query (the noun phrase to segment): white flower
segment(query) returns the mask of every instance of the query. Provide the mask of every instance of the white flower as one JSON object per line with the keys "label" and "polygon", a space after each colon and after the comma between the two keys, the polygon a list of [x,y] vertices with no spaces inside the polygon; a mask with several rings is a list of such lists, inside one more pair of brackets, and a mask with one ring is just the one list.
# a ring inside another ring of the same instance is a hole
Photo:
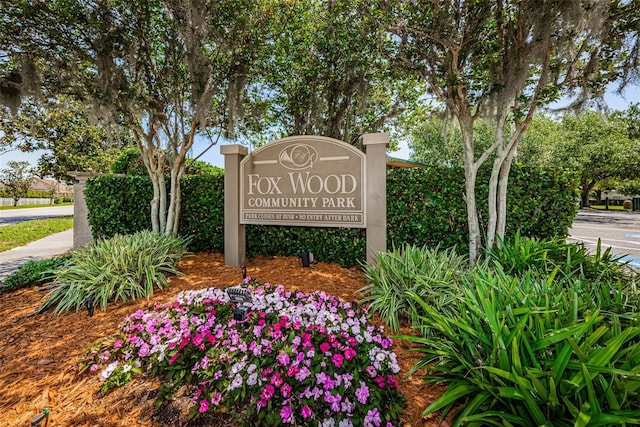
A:
{"label": "white flower", "polygon": [[252,386],[256,385],[258,377],[258,374],[256,373],[251,373],[246,382],[248,386]]}
{"label": "white flower", "polygon": [[118,365],[119,361],[115,361],[111,363],[101,372],[100,380],[102,381],[106,381],[113,373],[116,369]]}

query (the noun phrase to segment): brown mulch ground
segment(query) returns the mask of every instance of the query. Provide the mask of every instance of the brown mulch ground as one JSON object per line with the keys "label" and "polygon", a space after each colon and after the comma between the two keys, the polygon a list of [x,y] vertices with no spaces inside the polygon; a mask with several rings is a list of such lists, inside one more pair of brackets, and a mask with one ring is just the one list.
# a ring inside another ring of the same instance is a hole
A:
{"label": "brown mulch ground", "polygon": [[[97,374],[78,375],[78,363],[86,347],[96,339],[115,333],[118,325],[127,315],[140,308],[152,308],[155,301],[170,302],[180,291],[214,286],[225,287],[238,284],[242,279],[241,269],[225,266],[223,256],[219,254],[200,253],[181,261],[181,270],[188,276],[171,278],[169,290],[155,293],[152,298],[117,306],[110,306],[106,312],[98,311],[90,318],[85,311],[57,316],[50,313],[31,315],[46,295],[40,288],[34,287],[0,295],[0,426],[29,426],[31,419],[46,408],[51,409],[47,426],[134,426],[185,425],[183,409],[161,409],[165,414],[153,413],[154,391],[159,385],[152,380],[137,380],[103,397],[97,394],[100,384]],[[365,284],[358,269],[343,269],[337,264],[318,263],[309,268],[302,268],[297,257],[274,257],[251,259],[246,271],[248,275],[261,281],[307,292],[318,290],[352,301],[359,299],[356,291]],[[437,416],[422,420],[421,413],[443,390],[438,387],[423,385],[419,377],[415,375],[401,380],[400,388],[408,401],[403,419],[405,426],[420,427],[440,425]],[[395,349],[404,375],[418,359],[417,354],[407,351],[409,344],[395,339]],[[209,425],[221,425],[211,421]]]}

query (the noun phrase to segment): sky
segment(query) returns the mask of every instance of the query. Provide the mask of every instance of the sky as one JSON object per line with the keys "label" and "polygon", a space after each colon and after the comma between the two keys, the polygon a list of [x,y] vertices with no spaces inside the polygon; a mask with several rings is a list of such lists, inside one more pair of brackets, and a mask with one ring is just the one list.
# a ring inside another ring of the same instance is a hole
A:
{"label": "sky", "polygon": [[[604,98],[607,105],[614,110],[625,110],[630,104],[640,102],[640,86],[631,86],[621,96],[614,93],[615,87],[606,93]],[[24,160],[28,161],[35,166],[38,158],[42,155],[44,151],[29,153],[23,153],[17,150],[0,154],[0,169],[7,167],[7,162],[13,160],[23,161]],[[220,152],[220,146],[214,146],[198,159],[216,166],[224,167],[224,159]],[[404,140],[399,143],[399,150],[388,153],[390,156],[403,159],[410,159],[411,152]],[[198,155],[209,146],[209,140],[204,138],[198,138],[195,143],[192,152],[194,156]],[[568,101],[560,101],[555,106],[560,107],[569,103]]]}

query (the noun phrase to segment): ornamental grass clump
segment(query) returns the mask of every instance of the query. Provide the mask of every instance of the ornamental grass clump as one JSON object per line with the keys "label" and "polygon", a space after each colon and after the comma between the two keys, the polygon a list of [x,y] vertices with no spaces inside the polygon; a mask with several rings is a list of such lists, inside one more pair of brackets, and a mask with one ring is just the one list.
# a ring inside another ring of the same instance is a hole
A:
{"label": "ornamental grass clump", "polygon": [[167,275],[180,275],[177,265],[186,251],[186,243],[184,239],[147,231],[143,231],[130,235],[117,235],[108,240],[100,240],[72,253],[68,266],[57,271],[49,296],[39,309],[40,311],[53,306],[56,313],[66,312],[72,309],[79,310],[89,301],[104,310],[109,302],[126,301],[152,295],[154,287],[161,289],[168,288]]}
{"label": "ornamental grass clump", "polygon": [[438,247],[432,249],[425,246],[420,247],[406,244],[387,252],[379,252],[375,254],[375,262],[364,266],[367,285],[359,290],[364,296],[360,302],[368,305],[370,310],[378,313],[382,321],[389,326],[392,333],[399,333],[402,320],[408,322],[421,312],[421,307],[408,295],[416,294],[428,301],[431,305],[446,306],[454,297],[458,282],[469,266],[467,259],[455,252],[455,248],[445,250]]}
{"label": "ornamental grass clump", "polygon": [[321,292],[307,293],[285,291],[282,286],[263,285],[248,279],[242,284],[252,292],[252,301],[244,304],[248,314],[245,321],[233,320],[234,305],[223,290],[212,288],[181,293],[174,303],[160,306],[150,311],[139,310],[126,319],[119,334],[96,345],[84,366],[91,371],[102,370],[102,393],[125,383],[141,372],[149,372],[160,377],[163,383],[158,396],[159,404],[169,399],[186,385],[193,402],[191,417],[208,412],[228,413],[244,426],[272,426],[286,424],[306,426],[391,426],[399,424],[404,400],[398,389],[396,374],[400,371],[390,338],[383,335],[383,330],[368,324],[365,311]]}

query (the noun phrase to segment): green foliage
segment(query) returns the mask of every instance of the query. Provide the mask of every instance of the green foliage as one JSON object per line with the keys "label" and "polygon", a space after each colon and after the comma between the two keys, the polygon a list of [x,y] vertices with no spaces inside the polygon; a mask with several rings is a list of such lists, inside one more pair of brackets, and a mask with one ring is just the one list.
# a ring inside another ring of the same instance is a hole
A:
{"label": "green foliage", "polygon": [[183,177],[181,189],[182,207],[179,229],[180,235],[189,239],[189,249],[193,251],[210,250],[222,253],[224,246],[224,175],[195,175]]}
{"label": "green foliage", "polygon": [[123,147],[133,143],[128,129],[121,126],[107,125],[103,122],[91,117],[92,109],[66,96],[55,96],[50,99],[24,102],[16,114],[8,115],[0,123],[0,143],[13,144],[19,150],[30,153],[45,150],[38,160],[39,176],[51,176],[73,183],[73,178],[68,175],[68,171],[107,172],[111,163]]}
{"label": "green foliage", "polygon": [[21,266],[19,269],[12,273],[0,282],[0,293],[14,291],[32,285],[43,285],[53,280],[57,271],[68,264],[71,257],[67,255],[58,257],[33,261],[29,261]]}
{"label": "green foliage", "polygon": [[151,228],[150,211],[150,204],[153,197],[152,185],[149,176],[128,176],[124,177],[110,176],[104,176],[88,179],[85,191],[86,200],[88,211],[88,219],[95,239],[109,238],[117,234],[131,234],[135,232]]}
{"label": "green foliage", "polygon": [[[152,185],[148,176],[103,176],[89,179],[85,191],[88,210],[88,218],[95,238],[108,238],[117,234],[129,234],[151,228],[149,212],[152,195]],[[223,251],[224,206],[223,188],[224,184],[223,175],[194,175],[183,177],[181,191],[182,205],[180,223],[180,234],[189,240],[189,249],[195,251],[206,250]]]}
{"label": "green foliage", "polygon": [[185,167],[185,174],[190,175],[222,175],[225,170],[217,166],[215,166],[203,161],[197,160],[187,159]]}
{"label": "green foliage", "polygon": [[378,252],[375,256],[375,263],[364,265],[365,274],[368,284],[360,290],[364,296],[360,303],[368,304],[370,309],[380,314],[382,321],[390,327],[392,333],[398,334],[400,330],[400,318],[411,319],[421,311],[419,306],[414,305],[410,295],[418,295],[433,306],[442,306],[446,304],[455,296],[457,286],[462,274],[468,265],[466,258],[457,254],[454,249],[443,250],[438,247],[430,249],[425,246],[419,247],[406,244],[387,252]]}
{"label": "green foliage", "polygon": [[[640,161],[640,141],[629,128],[629,119],[620,116],[620,113],[605,114],[593,111],[588,111],[578,115],[564,115],[560,121],[544,116],[537,117],[523,140],[522,149],[518,157],[528,164],[546,167],[561,167],[575,171],[580,180],[583,205],[588,207],[588,197],[595,185],[612,179],[621,180],[631,180],[638,177],[638,165]],[[628,189],[629,194],[637,194],[632,183]],[[599,185],[600,189],[607,188],[607,185]]]}
{"label": "green foliage", "polygon": [[[463,286],[463,293],[443,310],[416,295],[413,300],[424,308],[424,314],[417,317],[422,329],[430,331],[429,339],[418,337],[404,337],[421,345],[420,350],[425,355],[413,369],[426,368],[426,381],[448,383],[447,391],[425,410],[426,415],[443,409],[443,416],[456,407],[452,424],[499,425],[505,420],[512,425],[551,425],[558,426],[639,423],[638,406],[640,351],[637,312],[627,312],[637,320],[623,325],[623,316],[606,313],[590,295],[585,295],[579,281],[560,280],[528,273],[518,278],[510,276],[498,269],[494,271],[480,268],[468,276]],[[610,288],[594,288],[605,299]]]}
{"label": "green foliage", "polygon": [[[457,247],[459,251],[466,250],[467,242],[466,206],[462,197],[464,190],[464,176],[459,168],[400,169],[389,172],[387,176],[387,192],[388,246],[400,246],[406,243],[418,246],[440,247]],[[507,224],[508,235],[519,231],[522,235],[543,237],[566,236],[577,210],[572,176],[561,172],[515,167],[512,172],[512,183],[508,202],[509,216]],[[317,260],[337,262],[346,266],[358,265],[365,257],[366,238],[364,229],[265,226],[249,225],[247,229],[247,254],[251,257],[258,255],[276,255],[297,256],[303,249],[313,252]],[[126,234],[150,228],[149,208],[152,197],[151,183],[147,176],[102,176],[88,180],[85,192],[89,211],[89,222],[96,237],[107,238],[117,233]],[[180,235],[190,240],[190,251],[204,250],[223,251],[224,205],[223,176],[201,175],[183,177]],[[478,195],[486,194],[486,187],[479,187]]]}
{"label": "green foliage", "polygon": [[260,255],[298,256],[304,249],[313,253],[315,258],[320,261],[336,262],[344,266],[356,266],[364,257],[366,245],[366,239],[363,230],[359,229],[270,226],[252,225],[247,227],[247,253],[249,257]]}
{"label": "green foliage", "polygon": [[185,251],[186,244],[184,240],[147,231],[144,231],[129,235],[116,235],[109,240],[99,240],[73,253],[68,266],[59,270],[47,299],[41,306],[40,311],[55,306],[54,313],[62,313],[72,309],[79,310],[87,300],[92,299],[94,304],[104,310],[109,302],[125,301],[152,295],[154,286],[160,289],[168,288],[167,274],[178,274],[177,265]]}
{"label": "green foliage", "polygon": [[[458,168],[433,168],[420,169],[399,169],[387,174],[388,232],[388,241],[397,244],[405,242],[418,245],[456,247],[462,250],[468,248],[466,205],[463,199],[464,189],[464,172]],[[507,221],[506,232],[508,236],[518,232],[524,236],[535,236],[543,239],[555,236],[565,237],[577,211],[575,199],[576,182],[572,175],[565,172],[524,167],[512,167],[507,202]],[[479,200],[487,197],[489,170],[480,169],[476,195]],[[480,206],[480,217],[487,217],[486,207]]]}
{"label": "green foliage", "polygon": [[[111,172],[115,174],[136,175],[142,175],[146,176],[148,173],[141,156],[139,149],[136,147],[131,147],[122,151],[119,157],[115,160],[111,166]],[[186,160],[184,173],[187,175],[217,175],[223,173],[223,169],[199,160]],[[167,167],[166,174],[171,173]]]}
{"label": "green foliage", "polygon": [[31,185],[31,180],[34,175],[34,170],[27,161],[9,161],[7,164],[7,168],[0,169],[0,185],[4,187],[5,192],[14,200],[14,206],[17,205],[18,200],[26,195]]}
{"label": "green foliage", "polygon": [[487,251],[487,259],[489,266],[500,269],[512,275],[521,275],[531,271],[537,274],[549,275],[557,273],[558,277],[562,279],[580,280],[590,285],[598,286],[605,284],[617,283],[626,288],[632,287],[636,276],[635,271],[629,267],[629,261],[625,261],[623,256],[613,254],[610,247],[603,251],[599,240],[594,254],[582,243],[567,243],[562,238],[557,238],[548,240],[526,237],[517,234],[506,241],[500,241],[492,248]]}
{"label": "green foliage", "polygon": [[129,147],[121,152],[121,153],[114,161],[111,166],[111,172],[115,174],[136,175],[147,175],[147,171],[141,157],[139,149],[136,147]]}

